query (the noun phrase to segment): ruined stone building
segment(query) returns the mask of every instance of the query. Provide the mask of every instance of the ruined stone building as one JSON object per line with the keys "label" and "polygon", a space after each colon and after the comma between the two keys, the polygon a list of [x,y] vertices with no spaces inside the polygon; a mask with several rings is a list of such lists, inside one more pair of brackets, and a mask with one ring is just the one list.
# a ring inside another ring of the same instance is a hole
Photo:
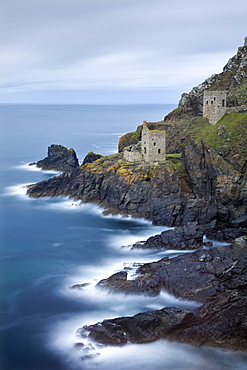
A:
{"label": "ruined stone building", "polygon": [[165,131],[157,130],[150,130],[147,126],[146,121],[143,122],[142,136],[142,140],[135,145],[131,145],[124,149],[124,159],[130,162],[141,161],[149,162],[162,161],[166,160],[166,140]]}
{"label": "ruined stone building", "polygon": [[205,89],[203,99],[203,117],[207,117],[209,120],[210,124],[215,125],[226,112],[226,98],[227,92],[225,91],[206,91]]}

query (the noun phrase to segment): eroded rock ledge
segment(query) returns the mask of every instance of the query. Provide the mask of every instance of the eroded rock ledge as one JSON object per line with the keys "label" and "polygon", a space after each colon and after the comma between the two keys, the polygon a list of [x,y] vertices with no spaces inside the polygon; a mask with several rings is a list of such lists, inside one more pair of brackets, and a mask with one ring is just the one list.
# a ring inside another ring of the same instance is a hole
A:
{"label": "eroded rock ledge", "polygon": [[247,280],[246,276],[247,242],[247,236],[236,239],[231,245],[201,250],[170,259],[164,258],[156,262],[145,264],[139,267],[137,271],[139,275],[133,280],[128,280],[126,271],[120,272],[99,282],[97,286],[113,292],[120,291],[129,294],[137,293],[158,294],[162,288],[180,297],[202,302],[202,306],[193,311],[183,310],[176,308],[164,308],[160,310],[141,313],[132,317],[122,317],[108,320],[89,326],[85,326],[78,331],[84,336],[86,332],[93,340],[103,344],[118,345],[124,344],[129,341],[133,343],[143,343],[165,338],[174,341],[184,342],[196,345],[207,345],[238,350],[247,350]]}

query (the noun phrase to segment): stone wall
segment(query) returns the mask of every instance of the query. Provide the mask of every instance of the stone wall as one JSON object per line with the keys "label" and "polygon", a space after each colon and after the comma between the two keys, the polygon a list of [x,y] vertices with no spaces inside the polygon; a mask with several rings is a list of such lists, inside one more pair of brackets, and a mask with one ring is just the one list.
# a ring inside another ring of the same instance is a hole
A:
{"label": "stone wall", "polygon": [[140,142],[137,144],[128,146],[128,147],[124,149],[123,153],[124,155],[124,159],[130,162],[136,162],[141,161],[143,160],[142,151],[141,146],[142,148],[141,142]]}

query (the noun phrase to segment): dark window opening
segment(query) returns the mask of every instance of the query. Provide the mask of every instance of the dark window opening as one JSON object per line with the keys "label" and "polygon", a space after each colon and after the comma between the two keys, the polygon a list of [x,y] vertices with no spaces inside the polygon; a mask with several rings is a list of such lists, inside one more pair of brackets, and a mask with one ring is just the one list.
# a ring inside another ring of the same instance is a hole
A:
{"label": "dark window opening", "polygon": [[153,145],[156,146],[156,142],[154,142]]}
{"label": "dark window opening", "polygon": [[206,105],[208,105],[208,101],[206,101]]}
{"label": "dark window opening", "polygon": [[213,101],[211,101],[211,106],[213,103]]}
{"label": "dark window opening", "polygon": [[144,147],[144,154],[146,154],[146,147]]}
{"label": "dark window opening", "polygon": [[216,97],[214,97],[214,101],[216,101]]}
{"label": "dark window opening", "polygon": [[225,99],[222,99],[222,107],[226,106],[225,105]]}
{"label": "dark window opening", "polygon": [[160,154],[161,153],[161,149],[158,149],[158,154]]}

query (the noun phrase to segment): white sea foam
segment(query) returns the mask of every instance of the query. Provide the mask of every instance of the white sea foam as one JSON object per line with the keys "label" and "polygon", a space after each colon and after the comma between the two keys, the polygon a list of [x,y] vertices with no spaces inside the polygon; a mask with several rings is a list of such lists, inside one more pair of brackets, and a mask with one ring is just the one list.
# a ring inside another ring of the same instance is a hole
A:
{"label": "white sea foam", "polygon": [[[104,265],[94,267],[92,266],[85,266],[77,269],[72,276],[67,277],[62,282],[62,284],[58,293],[70,299],[82,302],[86,302],[96,306],[100,304],[101,310],[105,309],[106,313],[113,312],[118,315],[126,315],[135,314],[143,310],[159,309],[165,306],[174,306],[191,309],[199,306],[198,303],[177,298],[167,292],[163,291],[156,297],[152,297],[138,294],[126,295],[122,293],[108,293],[108,291],[101,289],[95,286],[99,281],[110,276],[115,273],[125,268],[128,273],[128,279],[130,280],[135,277],[136,268],[140,265],[133,262],[124,263],[122,259],[118,259],[114,264],[111,260],[105,261]],[[82,287],[72,288],[70,287],[77,284],[82,284]]]}
{"label": "white sea foam", "polygon": [[16,196],[23,199],[30,199],[27,195],[27,187],[31,184],[17,184],[19,185],[5,187],[4,190],[3,195],[6,196]]}
{"label": "white sea foam", "polygon": [[18,169],[22,169],[28,171],[34,171],[38,172],[42,171],[44,173],[54,175],[58,175],[62,172],[61,171],[51,170],[43,170],[35,165],[35,164],[24,163],[19,165],[14,166],[14,168]]}
{"label": "white sea foam", "polygon": [[[128,220],[137,222],[141,225],[136,227],[136,233],[134,228],[131,231],[132,233],[130,234],[130,230],[122,230],[118,231],[118,235],[112,236],[109,241],[109,246],[116,248],[123,247],[132,247],[134,243],[147,240],[150,237],[160,233],[165,230],[170,229],[164,226],[155,226],[151,225],[151,222],[145,220],[139,219],[141,220],[137,219],[129,218],[131,219],[126,219]],[[146,225],[145,229],[141,226]],[[133,250],[134,253],[137,250]]]}
{"label": "white sea foam", "polygon": [[[217,241],[209,239],[204,235],[203,238],[203,242],[212,242],[214,247],[217,247],[223,245],[228,245],[231,243]],[[204,248],[207,249],[207,247]]]}
{"label": "white sea foam", "polygon": [[50,210],[59,211],[82,211],[83,207],[81,206],[81,202],[66,198],[67,199],[56,198],[56,201],[43,202],[42,207]]}
{"label": "white sea foam", "polygon": [[[50,339],[47,343],[48,347],[60,355],[67,364],[67,368],[71,370],[77,370],[81,369],[86,370],[96,369],[105,370],[140,370],[172,370],[216,370],[242,370],[246,369],[246,359],[243,354],[239,352],[223,351],[215,348],[203,347],[196,348],[187,344],[175,343],[170,343],[165,340],[161,340],[151,343],[138,345],[134,344],[127,344],[121,347],[107,346],[101,346],[95,343],[88,338],[82,338],[76,330],[86,324],[97,323],[97,317],[101,322],[103,317],[91,315],[87,316],[81,315],[76,315],[72,318],[62,318],[54,325],[50,329]],[[81,342],[81,346],[75,345]]]}

